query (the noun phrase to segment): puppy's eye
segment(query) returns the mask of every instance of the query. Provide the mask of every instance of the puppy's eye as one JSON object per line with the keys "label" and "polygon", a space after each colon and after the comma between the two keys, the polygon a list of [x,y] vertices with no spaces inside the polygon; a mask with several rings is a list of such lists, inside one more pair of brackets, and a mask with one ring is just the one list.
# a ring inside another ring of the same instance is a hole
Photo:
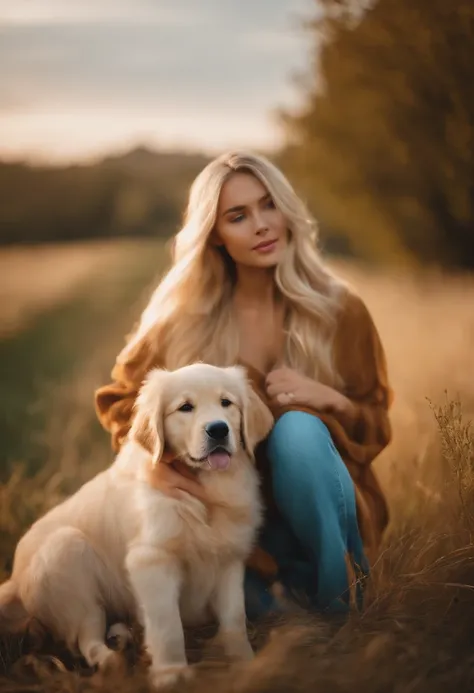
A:
{"label": "puppy's eye", "polygon": [[221,401],[221,406],[225,408],[229,407],[233,404],[232,403],[229,399],[225,398],[222,398]]}
{"label": "puppy's eye", "polygon": [[178,411],[183,412],[190,412],[194,410],[194,406],[189,402],[185,402],[185,403],[181,405],[178,409]]}

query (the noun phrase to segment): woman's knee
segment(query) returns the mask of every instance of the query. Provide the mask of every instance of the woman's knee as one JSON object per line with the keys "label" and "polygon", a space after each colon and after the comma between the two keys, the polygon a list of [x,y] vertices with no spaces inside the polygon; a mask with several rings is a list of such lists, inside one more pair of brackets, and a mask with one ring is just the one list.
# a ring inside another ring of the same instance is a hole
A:
{"label": "woman's knee", "polygon": [[328,501],[332,498],[337,505],[346,506],[346,513],[353,505],[353,484],[346,466],[335,447],[328,429],[320,419],[305,412],[292,411],[284,414],[275,424],[268,442],[268,455],[272,468],[272,474],[275,498],[282,498],[294,493],[301,497],[301,502],[305,503],[305,496],[310,497],[313,502],[317,502],[318,497]]}
{"label": "woman's knee", "polygon": [[280,459],[286,456],[294,456],[296,452],[304,455],[310,448],[325,446],[330,440],[330,434],[325,424],[316,416],[306,412],[296,411],[290,411],[285,413],[276,421],[269,438],[269,454]]}
{"label": "woman's knee", "polygon": [[288,480],[295,476],[301,476],[318,479],[319,483],[324,483],[324,477],[329,474],[329,479],[333,477],[335,464],[339,455],[333,444],[329,431],[324,423],[317,417],[305,412],[291,411],[282,415],[275,424],[268,441],[268,454],[275,477],[281,476]]}

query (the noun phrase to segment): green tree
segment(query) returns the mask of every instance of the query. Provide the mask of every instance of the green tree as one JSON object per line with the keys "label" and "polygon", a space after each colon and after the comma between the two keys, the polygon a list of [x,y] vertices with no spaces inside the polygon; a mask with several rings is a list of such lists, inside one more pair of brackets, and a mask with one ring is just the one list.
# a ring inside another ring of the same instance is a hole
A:
{"label": "green tree", "polygon": [[324,16],[311,22],[308,27],[314,36],[314,56],[311,73],[303,88],[304,104],[299,112],[282,116],[288,143],[280,159],[285,168],[299,184],[315,213],[332,233],[345,237],[355,252],[373,259],[392,259],[407,256],[454,266],[474,268],[474,80],[472,76],[474,61],[474,2],[466,0],[380,0],[370,8],[359,2],[323,0]]}
{"label": "green tree", "polygon": [[190,182],[207,162],[205,157],[192,154],[165,152],[154,152],[141,147],[120,156],[111,156],[96,164],[61,167],[30,166],[20,163],[0,163],[0,244],[64,241],[98,237],[152,235],[170,236],[179,226]]}

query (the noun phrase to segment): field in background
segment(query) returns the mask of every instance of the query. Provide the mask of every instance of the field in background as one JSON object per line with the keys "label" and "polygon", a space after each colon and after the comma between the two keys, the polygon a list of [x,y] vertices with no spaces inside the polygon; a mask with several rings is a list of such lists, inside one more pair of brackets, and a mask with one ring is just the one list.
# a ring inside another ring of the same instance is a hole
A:
{"label": "field in background", "polygon": [[0,254],[0,338],[2,339],[24,330],[40,313],[53,309],[73,297],[76,292],[81,290],[81,284],[88,281],[91,276],[102,271],[109,272],[115,266],[122,266],[128,252],[136,253],[137,246],[133,241],[113,242],[98,241],[89,243],[51,244],[32,246],[14,246],[1,249]]}
{"label": "field in background", "polygon": [[[93,390],[108,379],[114,359],[168,258],[162,241],[125,241],[80,243],[64,246],[6,249],[0,253],[0,336],[0,358],[3,374],[0,401],[0,436],[2,440],[0,479],[4,484],[0,533],[7,537],[8,554],[12,543],[34,516],[110,461],[109,440],[96,421],[93,406]],[[474,386],[471,375],[474,364],[474,279],[467,276],[444,276],[440,274],[400,274],[333,259],[331,267],[353,285],[368,304],[386,348],[390,376],[395,395],[392,413],[394,441],[375,463],[381,479],[393,501],[400,498],[406,506],[409,485],[435,495],[438,469],[431,460],[438,455],[439,435],[432,405],[440,405],[448,399],[462,402],[466,417],[474,416]],[[1,560],[8,562],[8,556],[2,551]]]}
{"label": "field in background", "polygon": [[[162,269],[165,253],[163,244],[149,241],[125,242],[91,243],[69,247],[69,254],[62,249],[51,248],[51,273],[44,271],[47,258],[44,248],[38,253],[29,249],[16,251],[17,272],[24,271],[18,308],[18,329],[0,341],[0,362],[2,366],[2,389],[0,395],[0,485],[0,567],[8,564],[12,546],[18,535],[35,517],[111,461],[110,443],[96,419],[93,407],[93,392],[98,385],[108,380],[115,356],[122,346]],[[43,310],[37,310],[42,290]],[[40,287],[36,292],[35,277]]]}
{"label": "field in background", "polygon": [[474,419],[474,382],[471,375],[474,367],[474,276],[465,275],[445,275],[440,272],[433,272],[405,274],[338,261],[332,266],[361,293],[373,316],[386,350],[390,378],[394,391],[394,401],[391,413],[394,434],[392,443],[379,457],[374,465],[386,489],[394,510],[404,513],[415,491],[436,496],[440,482],[439,473],[440,440],[438,423],[435,415],[437,407],[450,406],[461,412],[466,421]]}
{"label": "field in background", "polygon": [[[436,274],[400,275],[334,259],[331,265],[361,293],[372,313],[386,348],[391,379],[395,394],[392,414],[394,441],[375,463],[392,508],[392,534],[374,576],[375,597],[367,618],[371,639],[406,625],[405,641],[413,648],[428,648],[429,636],[412,645],[420,625],[411,631],[409,609],[414,613],[423,606],[417,617],[426,629],[434,619],[447,619],[453,605],[463,603],[464,588],[474,583],[474,576],[445,576],[434,592],[435,570],[446,570],[446,560],[458,568],[474,561],[470,551],[474,519],[462,504],[474,494],[472,437],[468,423],[474,416],[474,310],[474,278]],[[110,368],[166,260],[163,245],[149,241],[83,245],[74,248],[74,256],[52,249],[51,272],[45,271],[49,259],[46,250],[35,256],[17,251],[17,268],[23,267],[25,281],[16,280],[18,288],[16,329],[0,342],[0,359],[3,374],[0,401],[0,436],[2,443],[0,474],[0,578],[8,572],[14,545],[25,528],[40,514],[112,460],[108,435],[98,426],[93,409],[93,390],[109,378]],[[287,646],[273,645],[275,672],[282,661],[312,672],[314,657],[297,665],[296,655],[288,653]],[[389,657],[391,644],[384,641],[376,647],[367,643],[367,657]],[[376,676],[380,676],[397,654],[391,653],[392,660],[378,660]],[[347,641],[348,657],[358,641],[353,634]],[[334,680],[316,674],[312,685]],[[337,657],[342,656],[346,641],[343,635]],[[42,271],[42,292],[34,290]],[[14,256],[10,256],[10,271],[14,276]],[[359,688],[372,692],[370,681]],[[329,685],[323,690],[347,690]],[[260,668],[254,676],[266,676]],[[446,588],[457,590],[455,598]],[[274,683],[267,690],[279,690]]]}

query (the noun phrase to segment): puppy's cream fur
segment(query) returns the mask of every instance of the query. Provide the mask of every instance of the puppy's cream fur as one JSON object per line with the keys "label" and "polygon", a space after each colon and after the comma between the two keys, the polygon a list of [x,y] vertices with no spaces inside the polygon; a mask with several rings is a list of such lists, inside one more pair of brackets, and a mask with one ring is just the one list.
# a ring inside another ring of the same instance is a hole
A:
{"label": "puppy's cream fur", "polygon": [[[138,617],[145,629],[145,643],[152,660],[151,671],[155,683],[169,682],[186,669],[183,626],[204,623],[214,614],[220,623],[218,636],[230,657],[247,658],[253,654],[246,633],[243,586],[244,562],[252,548],[262,516],[257,474],[253,462],[253,451],[257,443],[266,437],[274,423],[270,412],[252,390],[241,367],[219,368],[204,364],[196,364],[174,371],[151,370],[137,398],[136,413],[130,435],[112,465],[83,486],[78,492],[37,521],[18,543],[11,579],[0,587],[0,622],[20,623],[23,617],[35,617],[72,648],[78,647],[90,665],[106,666],[116,654],[105,645],[106,612],[123,619]],[[165,446],[195,469],[210,498],[206,505],[183,491],[179,499],[170,498],[148,484],[151,462],[158,464]],[[218,419],[229,424],[228,446],[233,455],[227,470],[210,469],[205,459],[209,439],[205,433],[205,425]],[[184,401],[193,405],[192,411],[179,410]]]}

